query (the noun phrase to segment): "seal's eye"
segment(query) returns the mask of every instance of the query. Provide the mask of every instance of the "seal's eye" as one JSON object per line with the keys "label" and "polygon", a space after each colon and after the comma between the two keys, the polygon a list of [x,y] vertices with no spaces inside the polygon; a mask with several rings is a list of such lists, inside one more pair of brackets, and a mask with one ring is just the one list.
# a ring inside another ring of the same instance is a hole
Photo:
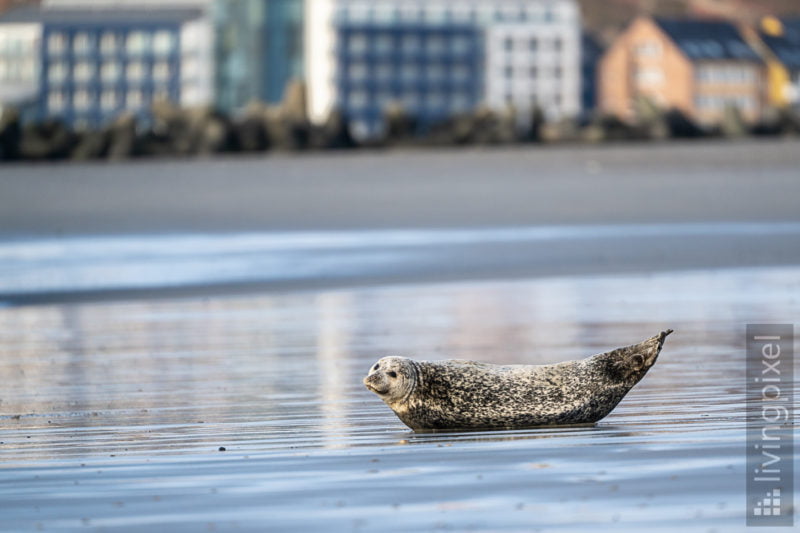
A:
{"label": "seal's eye", "polygon": [[397,377],[397,373],[394,371],[390,371],[386,373],[392,378],[396,378]]}
{"label": "seal's eye", "polygon": [[378,370],[379,368],[379,364],[376,364],[373,368],[373,370]]}

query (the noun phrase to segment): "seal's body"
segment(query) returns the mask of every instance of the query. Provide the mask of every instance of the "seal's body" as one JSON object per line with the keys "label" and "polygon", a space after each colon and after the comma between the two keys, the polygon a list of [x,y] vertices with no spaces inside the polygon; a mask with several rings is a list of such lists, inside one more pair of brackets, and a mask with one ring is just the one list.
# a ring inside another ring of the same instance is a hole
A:
{"label": "seal's body", "polygon": [[384,401],[406,425],[415,430],[502,429],[522,428],[549,425],[570,425],[594,423],[605,417],[646,373],[656,360],[666,337],[673,331],[668,330],[639,344],[596,355],[586,359],[549,365],[496,365],[478,362],[454,360],[433,362],[417,361],[400,357],[386,357],[377,362],[363,383]]}

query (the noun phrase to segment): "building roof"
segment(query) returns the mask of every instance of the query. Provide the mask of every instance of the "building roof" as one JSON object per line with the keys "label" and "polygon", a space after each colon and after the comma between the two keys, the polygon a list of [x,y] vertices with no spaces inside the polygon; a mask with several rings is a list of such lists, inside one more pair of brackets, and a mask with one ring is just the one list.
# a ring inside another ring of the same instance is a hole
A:
{"label": "building roof", "polygon": [[792,70],[800,70],[800,18],[794,19],[782,20],[783,31],[782,35],[773,35],[763,32],[761,34],[761,39],[783,65]]}
{"label": "building roof", "polygon": [[656,18],[655,22],[675,43],[691,61],[728,60],[755,62],[761,62],[760,56],[745,40],[740,31],[731,23],[720,21],[683,20],[674,19]]}
{"label": "building roof", "polygon": [[47,8],[36,5],[26,5],[8,11],[0,15],[0,23],[33,23],[56,24],[72,24],[81,25],[107,22],[120,23],[154,23],[159,22],[180,23],[201,17],[204,13],[202,9],[192,8],[155,8],[151,6],[140,9],[127,8],[117,9],[107,7],[101,8]]}

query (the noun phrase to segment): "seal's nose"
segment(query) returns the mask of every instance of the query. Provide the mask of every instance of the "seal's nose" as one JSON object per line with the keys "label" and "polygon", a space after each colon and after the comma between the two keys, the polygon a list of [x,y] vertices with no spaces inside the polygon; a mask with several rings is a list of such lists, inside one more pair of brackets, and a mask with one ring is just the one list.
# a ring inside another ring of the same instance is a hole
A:
{"label": "seal's nose", "polygon": [[366,387],[373,392],[380,394],[385,392],[385,388],[383,385],[380,374],[376,372],[371,373],[363,379],[363,382]]}

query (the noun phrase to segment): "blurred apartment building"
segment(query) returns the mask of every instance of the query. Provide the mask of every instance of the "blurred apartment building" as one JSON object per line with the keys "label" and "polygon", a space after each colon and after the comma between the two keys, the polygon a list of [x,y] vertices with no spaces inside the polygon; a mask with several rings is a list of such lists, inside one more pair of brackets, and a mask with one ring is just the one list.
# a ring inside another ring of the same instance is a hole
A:
{"label": "blurred apartment building", "polygon": [[760,28],[755,37],[755,45],[766,61],[769,81],[769,105],[779,108],[791,107],[796,109],[800,109],[800,19],[780,19],[773,17],[768,17],[763,20]]}
{"label": "blurred apartment building", "polygon": [[[14,91],[7,75],[0,83],[2,101],[20,107],[26,117],[33,119],[57,118],[77,127],[96,126],[107,122],[124,111],[146,118],[155,99],[166,99],[184,106],[209,104],[213,98],[213,29],[206,12],[188,3],[155,9],[98,1],[88,5],[63,1],[41,6],[31,5],[11,10],[0,17],[0,50],[19,50],[24,56],[19,63],[25,65]],[[6,64],[11,63],[6,54]]]}
{"label": "blurred apartment building", "polygon": [[18,7],[0,15],[0,105],[11,105],[21,108],[28,119],[59,118],[72,125],[99,125],[127,110],[147,120],[151,104],[158,99],[167,99],[181,106],[214,105],[224,112],[235,112],[253,100],[279,102],[288,79],[302,76],[302,30],[303,0],[46,0],[42,4]]}
{"label": "blurred apartment building", "polygon": [[281,101],[287,83],[292,79],[303,78],[303,28],[304,0],[218,0],[209,2],[215,28],[216,104],[222,111],[230,113],[241,109],[252,101],[275,103]]}
{"label": "blurred apartment building", "polygon": [[738,109],[746,121],[755,122],[762,117],[767,105],[767,76],[764,61],[733,23],[715,20],[678,20],[642,17],[634,21],[612,45],[602,59],[599,69],[599,107],[605,112],[627,119],[634,118],[636,100],[644,97],[664,109],[677,109],[702,124],[711,125],[720,123],[729,107]]}
{"label": "blurred apartment building", "polygon": [[543,109],[551,120],[576,115],[581,111],[581,21],[577,3],[567,0],[306,0],[306,74],[309,114],[312,121],[323,122],[333,110],[342,111],[360,137],[380,134],[384,112],[388,106],[398,106],[423,125],[462,112],[469,111],[482,104],[501,112],[512,108],[520,116],[527,116],[536,107]]}

